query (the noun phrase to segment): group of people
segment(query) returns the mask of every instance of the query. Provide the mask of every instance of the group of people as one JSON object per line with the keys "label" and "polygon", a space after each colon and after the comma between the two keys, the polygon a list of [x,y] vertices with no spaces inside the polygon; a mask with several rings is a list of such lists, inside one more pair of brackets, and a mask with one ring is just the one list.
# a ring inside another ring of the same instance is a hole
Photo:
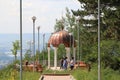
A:
{"label": "group of people", "polygon": [[63,58],[62,58],[60,62],[61,64],[60,65],[60,69],[68,70],[67,69],[69,66],[72,71],[74,68],[75,60],[74,62],[74,58],[73,56],[69,62],[67,59],[67,57]]}

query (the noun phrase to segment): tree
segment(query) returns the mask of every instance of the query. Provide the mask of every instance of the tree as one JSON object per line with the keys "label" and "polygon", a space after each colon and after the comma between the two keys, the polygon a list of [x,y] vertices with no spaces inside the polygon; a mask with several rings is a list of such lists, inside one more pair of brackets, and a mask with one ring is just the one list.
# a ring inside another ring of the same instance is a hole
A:
{"label": "tree", "polygon": [[66,15],[64,16],[62,16],[62,18],[58,20],[59,19],[56,19],[56,23],[54,27],[55,31],[59,31],[63,29],[69,30],[67,31],[69,32],[73,32],[73,30],[72,26],[75,26],[76,29],[75,17],[74,16],[72,13],[72,11],[71,13],[67,7],[66,9]]}
{"label": "tree", "polygon": [[64,44],[60,44],[58,47],[58,59],[60,60],[62,58],[66,57],[66,52]]}
{"label": "tree", "polygon": [[57,20],[56,18],[56,23],[54,28],[55,32],[57,32],[64,29],[64,25],[63,18],[61,20]]}
{"label": "tree", "polygon": [[[66,15],[63,17],[62,15],[62,19],[58,20],[57,19],[56,25],[58,26],[55,26],[55,30],[59,30],[57,31],[61,30],[61,27],[60,22],[62,22],[62,27],[63,25],[64,29],[66,29],[70,34],[71,32],[74,37],[74,40],[77,40],[77,45],[81,45],[77,47],[77,52],[79,49],[78,49],[80,46],[80,51],[81,51],[80,53],[81,55],[83,48],[85,51],[87,49],[84,49],[86,47],[81,47],[86,45],[87,44],[84,45],[83,43],[86,43],[86,39],[88,43],[91,44],[91,42],[96,41],[94,40],[89,41],[90,39],[86,36],[90,35],[87,33],[89,32],[85,30],[84,26],[81,25],[80,22],[77,21],[76,18],[71,11],[67,8],[66,9]],[[78,55],[79,57],[79,54]]]}
{"label": "tree", "polygon": [[113,40],[109,40],[107,41],[103,40],[101,43],[101,58],[103,59],[101,59],[104,64],[105,69],[107,67],[113,68],[111,69],[118,70],[119,69],[120,71],[120,66],[119,68],[120,64],[119,66],[120,60],[120,42],[117,42]]}
{"label": "tree", "polygon": [[27,50],[24,56],[24,59],[29,61],[30,59],[31,61],[31,53],[30,55],[31,51],[29,50]]}
{"label": "tree", "polygon": [[[100,24],[101,42],[102,45],[105,41],[107,44],[103,46],[101,46],[101,53],[102,61],[104,64],[104,65],[108,67],[109,66],[113,69],[118,69],[120,60],[119,56],[114,56],[117,55],[119,55],[120,49],[119,51],[120,43],[119,45],[120,35],[120,4],[120,0],[100,0],[100,18],[101,22]],[[97,37],[98,39],[97,34],[98,22],[97,24],[98,18],[97,20],[98,12],[98,0],[78,0],[81,4],[82,10],[78,9],[77,11],[72,10],[73,14],[78,17],[80,18],[79,24],[80,23],[81,25],[79,26],[83,26],[85,31],[87,34],[88,35],[84,34],[83,33],[82,37],[86,37],[84,41],[85,41],[83,48],[83,52],[89,52],[88,54],[84,55],[88,60],[92,60],[93,61],[97,60]],[[112,40],[114,40],[112,41],[116,43],[112,43],[111,39]],[[116,66],[111,66],[114,64]],[[115,52],[115,55],[112,55],[114,54]]]}
{"label": "tree", "polygon": [[13,44],[13,49],[11,49],[12,53],[15,57],[15,61],[17,58],[17,51],[20,49],[19,40],[14,41],[16,42],[12,42]]}
{"label": "tree", "polygon": [[[118,0],[111,0],[107,1],[103,0],[100,0],[101,2],[100,6],[101,14],[100,13],[101,17],[100,15],[101,19],[101,29],[102,39],[115,39],[119,40],[120,38],[120,30],[119,26],[120,24],[120,1]],[[93,0],[95,1],[89,0],[77,0],[80,2],[83,9],[81,10],[73,11],[72,9],[72,11],[75,16],[79,16],[82,22],[83,23],[79,23],[82,24],[87,30],[88,28],[90,32],[92,29],[92,31],[97,30],[97,16],[98,4],[97,6],[98,0]]]}

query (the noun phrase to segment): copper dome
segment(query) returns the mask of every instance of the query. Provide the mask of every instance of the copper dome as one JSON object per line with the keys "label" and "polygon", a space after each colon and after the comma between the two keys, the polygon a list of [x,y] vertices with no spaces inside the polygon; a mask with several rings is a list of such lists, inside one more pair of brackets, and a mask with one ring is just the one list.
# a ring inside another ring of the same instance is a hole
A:
{"label": "copper dome", "polygon": [[[57,47],[61,44],[64,44],[66,48],[67,47],[70,47],[70,44],[72,47],[73,40],[73,36],[68,34],[70,33],[66,32],[68,31],[63,30],[61,30],[61,31],[53,33],[50,38],[48,42],[48,47],[50,47],[50,45],[54,45],[52,46]],[[77,46],[75,44],[75,40],[74,42],[74,46]]]}

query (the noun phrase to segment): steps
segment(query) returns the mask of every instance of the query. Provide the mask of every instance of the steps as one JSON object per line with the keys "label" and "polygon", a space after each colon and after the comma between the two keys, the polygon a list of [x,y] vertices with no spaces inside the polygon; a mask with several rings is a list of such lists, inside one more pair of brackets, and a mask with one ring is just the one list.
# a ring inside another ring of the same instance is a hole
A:
{"label": "steps", "polygon": [[39,80],[76,80],[71,76],[73,75],[67,74],[45,74],[41,75],[41,76]]}

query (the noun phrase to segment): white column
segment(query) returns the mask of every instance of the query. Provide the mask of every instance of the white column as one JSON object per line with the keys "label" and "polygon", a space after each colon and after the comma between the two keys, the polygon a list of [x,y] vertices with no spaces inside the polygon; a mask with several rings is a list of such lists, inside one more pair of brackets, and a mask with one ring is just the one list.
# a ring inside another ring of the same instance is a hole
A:
{"label": "white column", "polygon": [[76,63],[76,47],[73,48],[73,54],[74,60]]}
{"label": "white column", "polygon": [[66,49],[66,56],[68,60],[69,63],[70,59],[70,48],[68,47],[64,48]]}
{"label": "white column", "polygon": [[57,47],[54,47],[54,68],[57,69]]}
{"label": "white column", "polygon": [[48,47],[48,70],[50,67],[50,47]]}

